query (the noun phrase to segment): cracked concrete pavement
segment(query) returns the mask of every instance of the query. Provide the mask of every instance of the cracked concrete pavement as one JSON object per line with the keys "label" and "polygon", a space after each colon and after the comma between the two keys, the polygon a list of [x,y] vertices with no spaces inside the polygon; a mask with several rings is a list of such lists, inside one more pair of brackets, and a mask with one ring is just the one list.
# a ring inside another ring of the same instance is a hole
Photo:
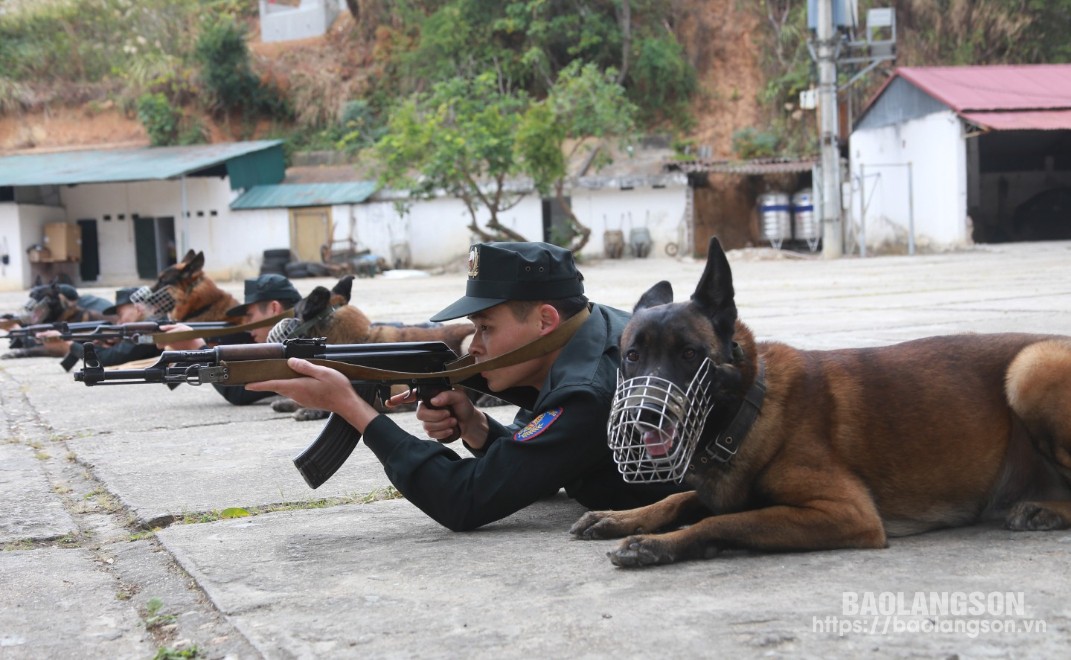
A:
{"label": "cracked concrete pavement", "polygon": [[[566,531],[584,510],[561,494],[473,533],[450,533],[392,494],[378,461],[360,445],[339,473],[317,491],[308,489],[290,461],[319,432],[320,422],[299,423],[264,406],[231,407],[210,388],[142,386],[86,388],[50,358],[0,360],[0,502],[0,585],[0,658],[108,657],[151,658],[161,649],[188,650],[208,658],[477,657],[801,656],[806,657],[1053,657],[1064,654],[1071,629],[1067,560],[1071,553],[1071,532],[1014,533],[990,524],[893,540],[887,550],[771,555],[743,554],[646,570],[617,570],[604,555],[615,541],[576,542]],[[759,337],[811,348],[866,346],[952,332],[1024,331],[1071,334],[1071,242],[982,246],[954,253],[829,261],[756,250],[731,252],[739,313]],[[356,280],[353,301],[375,320],[421,322],[463,291],[461,264],[453,272]],[[703,266],[701,261],[654,259],[583,263],[588,296],[599,302],[629,309],[648,286],[668,278],[679,300],[691,294]],[[970,615],[889,613],[887,599],[920,593],[1000,595],[1015,604]],[[0,309],[12,310],[26,298],[24,292],[3,292]],[[419,434],[413,413],[397,413],[399,422]],[[302,294],[329,280],[295,280]],[[242,507],[255,515],[225,519],[220,512]],[[512,419],[513,407],[490,409],[500,420]],[[851,604],[873,596],[875,613]],[[83,291],[111,297],[113,290],[84,287]],[[221,284],[240,295],[241,282]]]}

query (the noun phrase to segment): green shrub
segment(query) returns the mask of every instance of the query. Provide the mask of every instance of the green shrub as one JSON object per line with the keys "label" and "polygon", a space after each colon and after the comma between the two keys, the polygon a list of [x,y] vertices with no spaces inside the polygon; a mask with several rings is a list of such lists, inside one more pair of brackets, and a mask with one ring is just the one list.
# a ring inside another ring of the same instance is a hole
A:
{"label": "green shrub", "polygon": [[749,127],[734,132],[732,137],[733,149],[738,158],[743,159],[767,158],[775,156],[779,153],[780,140],[777,134],[771,131],[764,131]]}
{"label": "green shrub", "polygon": [[175,110],[165,95],[161,93],[146,93],[139,97],[137,103],[137,117],[149,134],[151,145],[156,146],[169,146],[177,143],[180,116]]}

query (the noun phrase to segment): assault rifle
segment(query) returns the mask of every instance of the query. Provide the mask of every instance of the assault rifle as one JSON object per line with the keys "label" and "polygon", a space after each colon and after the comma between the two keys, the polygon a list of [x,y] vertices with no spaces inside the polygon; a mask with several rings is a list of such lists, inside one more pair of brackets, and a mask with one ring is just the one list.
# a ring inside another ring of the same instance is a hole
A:
{"label": "assault rifle", "polygon": [[[415,389],[426,406],[433,396],[459,382],[445,374],[448,365],[459,358],[444,342],[410,342],[363,344],[327,344],[325,338],[313,339],[289,339],[282,343],[234,344],[196,350],[164,351],[155,364],[141,369],[103,369],[92,343],[85,346],[83,369],[74,373],[74,379],[89,386],[102,385],[155,383],[200,385],[206,383],[233,385],[299,376],[286,365],[286,358],[297,357],[338,370],[349,377],[353,385],[374,387],[357,387],[359,394],[372,404],[377,394],[386,400],[392,384],[403,384]],[[331,414],[319,436],[293,461],[308,485],[315,489],[330,478],[347,459],[362,435],[337,414]]]}
{"label": "assault rifle", "polygon": [[[133,322],[120,324],[112,324],[106,321],[99,320],[82,322],[60,322],[37,324],[11,329],[4,337],[14,340],[34,339],[39,332],[54,331],[60,333],[49,339],[84,342],[106,340],[128,339],[139,344],[154,344],[162,339],[161,325],[181,323],[169,321],[160,322],[152,321]],[[217,334],[229,334],[231,328],[236,328],[234,324],[224,321],[209,321],[207,322],[188,322],[182,323],[194,331],[228,330]]]}
{"label": "assault rifle", "polygon": [[58,331],[62,333],[70,333],[89,332],[108,322],[104,320],[80,322],[58,322],[35,324],[9,328],[7,334],[0,337],[9,339],[12,347],[18,347],[28,339],[34,339],[37,333],[49,331]]}
{"label": "assault rifle", "polygon": [[[162,323],[153,321],[145,321],[120,324],[101,324],[87,332],[75,329],[61,330],[58,339],[85,342],[126,339],[138,344],[155,344],[170,336],[161,330],[161,325],[173,325],[180,322],[166,321]],[[208,336],[230,334],[235,325],[225,321],[208,321],[204,322],[181,322],[194,331],[223,331],[218,333],[208,333]],[[207,333],[201,332],[202,337]]]}

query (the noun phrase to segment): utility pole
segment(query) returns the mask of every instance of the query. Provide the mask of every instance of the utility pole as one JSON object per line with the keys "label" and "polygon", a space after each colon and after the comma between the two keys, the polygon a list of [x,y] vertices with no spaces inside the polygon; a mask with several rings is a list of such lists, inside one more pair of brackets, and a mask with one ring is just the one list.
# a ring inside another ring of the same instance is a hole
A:
{"label": "utility pole", "polygon": [[817,0],[816,47],[815,51],[818,71],[818,103],[820,130],[821,201],[820,218],[822,224],[823,254],[824,258],[840,258],[843,251],[843,234],[840,210],[840,173],[838,139],[836,50],[836,34],[834,30],[833,0]]}

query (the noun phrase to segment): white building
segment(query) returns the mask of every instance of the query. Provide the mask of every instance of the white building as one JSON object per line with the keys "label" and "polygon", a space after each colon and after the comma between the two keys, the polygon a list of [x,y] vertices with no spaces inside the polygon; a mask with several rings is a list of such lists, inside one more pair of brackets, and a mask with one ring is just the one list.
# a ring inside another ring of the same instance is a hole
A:
{"label": "white building", "polygon": [[915,244],[923,249],[946,249],[978,242],[1071,238],[1071,214],[1063,227],[1049,219],[1050,212],[1038,207],[1046,198],[1027,204],[1037,194],[1071,186],[1071,65],[899,67],[861,114],[848,141],[853,202],[847,211],[856,244],[864,243],[868,250],[902,251]]}
{"label": "white building", "polygon": [[[189,248],[205,252],[205,272],[215,279],[232,280],[258,275],[265,250],[289,249],[297,260],[319,262],[324,244],[348,244],[408,267],[436,267],[463,260],[474,238],[469,229],[470,217],[460,200],[444,197],[411,203],[403,213],[398,210],[399,194],[377,190],[374,182],[349,180],[320,183],[286,183],[281,141],[266,141],[181,147],[73,151],[0,157],[0,289],[26,289],[38,275],[45,281],[66,274],[75,284],[126,285],[150,279]],[[662,162],[647,158],[642,165],[625,159],[604,175],[578,177],[570,193],[572,208],[593,233],[581,256],[603,256],[605,231],[645,234],[652,245],[650,256],[665,257],[668,245],[680,239],[682,223],[691,223],[687,178],[682,174],[662,171]],[[552,240],[557,219],[556,206],[528,190],[522,200],[499,220],[531,240]],[[53,259],[39,249],[55,224],[76,226],[81,235],[78,258]]]}

